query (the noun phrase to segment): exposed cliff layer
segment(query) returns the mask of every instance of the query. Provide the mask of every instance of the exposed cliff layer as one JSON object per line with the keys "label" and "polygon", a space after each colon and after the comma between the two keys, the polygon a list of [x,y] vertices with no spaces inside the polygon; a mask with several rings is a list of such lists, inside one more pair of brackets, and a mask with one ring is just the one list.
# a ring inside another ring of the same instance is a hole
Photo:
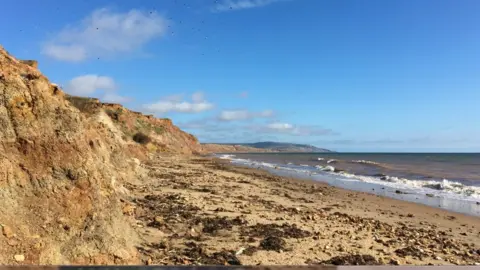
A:
{"label": "exposed cliff layer", "polygon": [[64,93],[37,70],[35,61],[19,61],[0,48],[0,236],[0,264],[24,263],[45,264],[138,263],[136,247],[137,237],[124,217],[121,210],[123,206],[119,199],[127,193],[121,184],[139,177],[138,160],[132,159],[132,154],[111,120],[100,113],[88,118],[67,100]]}

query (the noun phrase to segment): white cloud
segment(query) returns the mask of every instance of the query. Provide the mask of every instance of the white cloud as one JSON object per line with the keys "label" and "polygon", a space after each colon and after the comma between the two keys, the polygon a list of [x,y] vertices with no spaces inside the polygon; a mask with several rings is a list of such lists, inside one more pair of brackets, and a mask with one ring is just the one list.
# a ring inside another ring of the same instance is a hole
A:
{"label": "white cloud", "polygon": [[294,128],[293,125],[286,123],[272,123],[265,126],[269,129],[276,130],[280,131],[291,130]]}
{"label": "white cloud", "polygon": [[275,122],[262,126],[252,126],[251,128],[259,132],[272,133],[276,133],[289,135],[306,136],[316,136],[333,135],[337,135],[337,133],[329,129],[326,129],[318,126],[312,125],[307,126],[305,125],[295,125],[288,123]]}
{"label": "white cloud", "polygon": [[286,0],[224,0],[219,3],[215,5],[212,9],[213,12],[221,12],[237,10],[248,9],[266,6],[277,2],[284,1],[288,1]]}
{"label": "white cloud", "polygon": [[116,85],[113,79],[109,77],[96,75],[91,74],[91,75],[78,76],[69,81],[66,86],[65,89],[67,92],[73,95],[82,95],[80,96],[90,95],[94,93],[98,90],[102,90],[111,91],[116,89]]}
{"label": "white cloud", "polygon": [[118,103],[122,103],[127,102],[132,100],[130,98],[121,96],[116,93],[117,86],[113,78],[106,76],[101,76],[93,74],[88,74],[90,75],[85,75],[76,77],[71,80],[67,83],[65,87],[65,91],[70,94],[80,96],[99,96],[97,92],[103,92],[103,96],[100,97],[101,100],[105,102]]}
{"label": "white cloud", "polygon": [[144,105],[143,108],[147,111],[153,113],[165,113],[169,112],[192,113],[197,113],[207,111],[213,109],[214,105],[211,103],[205,100],[203,93],[197,92],[192,95],[192,102],[183,101],[180,99],[183,95],[177,95],[168,97],[155,103],[149,104]]}
{"label": "white cloud", "polygon": [[218,120],[225,121],[231,121],[246,120],[256,118],[266,118],[271,117],[275,114],[271,110],[267,110],[260,112],[250,112],[246,110],[226,110],[221,112],[218,116]]}
{"label": "white cloud", "polygon": [[125,13],[115,12],[105,8],[95,10],[87,17],[81,21],[78,25],[66,27],[43,45],[43,53],[58,60],[74,62],[79,62],[87,59],[87,58],[131,52],[141,48],[145,44],[154,39],[162,36],[166,33],[168,21],[159,15],[152,12],[148,13],[133,9]]}

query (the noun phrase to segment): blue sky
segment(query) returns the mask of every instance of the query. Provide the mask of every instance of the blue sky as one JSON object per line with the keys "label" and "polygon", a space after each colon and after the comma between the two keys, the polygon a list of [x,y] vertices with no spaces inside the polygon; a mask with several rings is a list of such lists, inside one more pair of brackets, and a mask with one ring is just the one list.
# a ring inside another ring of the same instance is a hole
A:
{"label": "blue sky", "polygon": [[308,143],[341,151],[480,151],[480,15],[480,2],[473,0],[428,0],[416,1],[394,0],[335,0],[174,0],[119,1],[91,0],[64,2],[50,0],[38,1],[6,0],[2,2],[2,14],[0,18],[0,43],[12,54],[21,59],[37,59],[42,72],[66,91],[74,94],[97,97],[105,101],[121,103],[131,109],[166,117],[204,142],[251,142],[269,140]]}

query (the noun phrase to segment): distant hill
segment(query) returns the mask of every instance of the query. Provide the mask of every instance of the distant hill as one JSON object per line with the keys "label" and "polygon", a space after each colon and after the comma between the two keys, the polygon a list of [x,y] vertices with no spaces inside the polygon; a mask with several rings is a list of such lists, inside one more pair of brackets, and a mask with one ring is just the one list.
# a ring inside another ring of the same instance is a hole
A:
{"label": "distant hill", "polygon": [[220,153],[221,152],[225,153],[226,152],[334,152],[327,149],[315,147],[315,146],[304,144],[285,143],[277,142],[258,142],[256,143],[229,143],[207,144],[203,144],[203,147],[206,152]]}

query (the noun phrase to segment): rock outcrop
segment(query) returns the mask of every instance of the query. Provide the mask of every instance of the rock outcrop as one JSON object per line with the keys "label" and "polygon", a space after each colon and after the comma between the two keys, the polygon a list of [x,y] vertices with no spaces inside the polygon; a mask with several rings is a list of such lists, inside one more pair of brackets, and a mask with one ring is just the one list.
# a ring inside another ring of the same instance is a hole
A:
{"label": "rock outcrop", "polygon": [[36,61],[18,61],[0,46],[0,233],[0,264],[7,264],[118,264],[139,263],[136,247],[139,238],[123,214],[122,196],[128,196],[128,190],[123,187],[123,183],[136,181],[142,177],[142,170],[136,157],[145,158],[151,149],[132,140],[129,133],[151,131],[155,147],[163,146],[166,151],[188,153],[196,151],[199,145],[195,137],[182,132],[167,119],[157,119],[129,111],[118,105],[103,104],[93,99],[79,99],[75,102],[60,89],[39,72]]}

